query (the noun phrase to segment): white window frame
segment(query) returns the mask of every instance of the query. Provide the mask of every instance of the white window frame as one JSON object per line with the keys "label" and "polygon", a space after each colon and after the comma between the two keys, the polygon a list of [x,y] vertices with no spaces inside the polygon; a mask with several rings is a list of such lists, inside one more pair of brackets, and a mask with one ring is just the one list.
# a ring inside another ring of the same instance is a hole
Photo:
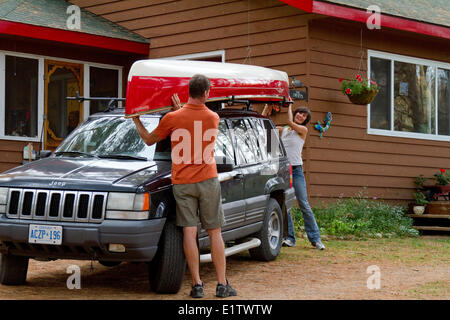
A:
{"label": "white window frame", "polygon": [[190,54],[175,56],[161,58],[161,59],[170,60],[200,60],[203,58],[221,57],[221,62],[224,63],[225,61],[225,50],[221,50],[211,51],[192,54]]}
{"label": "white window frame", "polygon": [[[23,53],[12,51],[0,50],[0,140],[9,140],[29,142],[43,142],[43,136],[42,132],[43,126],[43,119],[45,99],[44,95],[45,77],[45,61],[46,59],[54,61],[69,62],[83,65],[83,85],[84,91],[83,95],[86,97],[90,97],[89,74],[89,69],[91,66],[100,68],[118,70],[118,98],[122,98],[122,81],[123,67],[121,66],[98,63],[80,60],[76,60],[57,57]],[[5,55],[34,59],[38,60],[38,115],[38,132],[37,137],[21,137],[5,135],[5,113],[6,109],[5,100],[5,90],[6,86],[5,81],[5,73],[6,69],[5,60]],[[83,121],[89,117],[90,111],[90,101],[83,101],[83,108],[84,112],[83,117]]]}
{"label": "white window frame", "polygon": [[[371,57],[390,60],[391,64],[391,86],[390,113],[391,111],[390,120],[390,130],[380,129],[375,129],[370,127],[370,104],[367,105],[367,134],[397,137],[419,139],[441,141],[450,141],[450,136],[442,135],[438,135],[438,86],[437,88],[438,75],[437,70],[438,68],[450,70],[450,63],[418,58],[395,54],[372,50],[368,50],[367,57],[368,57],[367,61],[368,79],[371,75],[370,64]],[[394,88],[393,90],[394,82],[394,76],[395,72],[394,67],[394,61],[428,66],[435,68],[435,104],[436,102],[435,111],[435,122],[436,134],[428,134],[408,132],[394,131]]]}

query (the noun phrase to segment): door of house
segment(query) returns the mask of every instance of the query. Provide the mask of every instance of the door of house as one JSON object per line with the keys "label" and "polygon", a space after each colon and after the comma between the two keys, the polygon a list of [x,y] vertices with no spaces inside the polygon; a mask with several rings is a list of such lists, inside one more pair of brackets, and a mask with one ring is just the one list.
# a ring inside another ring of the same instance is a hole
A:
{"label": "door of house", "polygon": [[77,91],[82,97],[83,93],[83,65],[79,64],[57,61],[45,60],[45,104],[44,111],[45,115],[44,132],[44,146],[45,150],[54,150],[61,142],[83,119],[83,109],[82,104],[75,100],[65,100],[69,96],[75,96]]}

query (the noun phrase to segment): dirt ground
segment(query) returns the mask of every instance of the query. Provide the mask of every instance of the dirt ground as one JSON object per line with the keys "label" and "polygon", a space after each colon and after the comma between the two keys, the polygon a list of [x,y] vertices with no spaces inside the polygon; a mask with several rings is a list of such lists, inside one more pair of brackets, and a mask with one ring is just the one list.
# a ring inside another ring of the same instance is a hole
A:
{"label": "dirt ground", "polygon": [[[353,241],[335,240],[325,241],[326,251],[317,251],[301,238],[294,248],[284,248],[275,262],[254,262],[246,252],[227,258],[227,277],[238,292],[238,296],[229,299],[262,300],[379,299],[450,299],[450,237],[422,237],[418,239],[380,239],[364,241]],[[27,282],[24,286],[0,286],[0,300],[14,299],[34,299],[57,300],[131,299],[135,300],[156,299],[189,299],[190,277],[187,271],[179,294],[169,295],[160,295],[149,291],[146,264],[123,263],[115,267],[104,267],[97,262],[93,262],[93,271],[89,261],[62,260],[50,262],[30,260]],[[201,275],[205,285],[205,299],[214,299],[216,280],[214,268],[212,263],[201,264]],[[75,264],[81,268],[81,289],[67,289],[66,282],[68,278],[67,267]],[[380,289],[368,289],[367,284],[368,279],[372,274],[367,272],[367,267],[376,265],[380,272]]]}

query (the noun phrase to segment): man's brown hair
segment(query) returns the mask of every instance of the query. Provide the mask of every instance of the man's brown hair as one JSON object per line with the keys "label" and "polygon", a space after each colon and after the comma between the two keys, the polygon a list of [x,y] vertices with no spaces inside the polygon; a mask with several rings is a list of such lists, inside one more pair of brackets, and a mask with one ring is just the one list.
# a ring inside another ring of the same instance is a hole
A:
{"label": "man's brown hair", "polygon": [[209,90],[210,86],[210,80],[206,76],[199,74],[195,74],[197,75],[192,76],[189,82],[189,96],[193,98],[201,98],[204,92]]}

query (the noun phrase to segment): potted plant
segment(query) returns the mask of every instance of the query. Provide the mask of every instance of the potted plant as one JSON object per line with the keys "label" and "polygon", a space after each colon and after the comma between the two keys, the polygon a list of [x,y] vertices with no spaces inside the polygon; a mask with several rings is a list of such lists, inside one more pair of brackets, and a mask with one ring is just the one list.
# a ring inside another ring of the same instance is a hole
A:
{"label": "potted plant", "polygon": [[426,197],[423,193],[418,191],[419,192],[415,192],[413,195],[415,199],[415,204],[413,208],[414,213],[417,214],[422,214],[425,212],[425,208],[426,206],[429,202],[426,198]]}
{"label": "potted plant", "polygon": [[341,91],[349,98],[352,103],[360,105],[365,105],[370,103],[375,97],[379,91],[377,83],[371,79],[363,79],[359,74],[353,79],[346,79],[340,78],[339,80],[341,83]]}
{"label": "potted plant", "polygon": [[440,196],[446,196],[450,198],[450,173],[448,172],[444,169],[440,169],[440,172],[435,174],[434,175],[436,182],[436,187],[438,190],[434,197],[437,198]]}

